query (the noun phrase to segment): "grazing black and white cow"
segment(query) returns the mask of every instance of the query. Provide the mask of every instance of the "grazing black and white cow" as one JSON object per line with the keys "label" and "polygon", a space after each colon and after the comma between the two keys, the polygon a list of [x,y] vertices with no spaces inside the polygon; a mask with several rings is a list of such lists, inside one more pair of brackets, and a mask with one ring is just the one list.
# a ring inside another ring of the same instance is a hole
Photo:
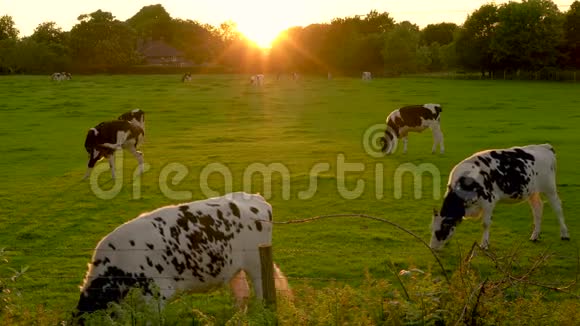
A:
{"label": "grazing black and white cow", "polygon": [[[162,300],[170,299],[176,292],[204,292],[230,283],[236,297],[249,294],[249,287],[244,283],[246,274],[250,275],[257,299],[262,299],[262,275],[259,250],[260,245],[272,245],[272,207],[262,196],[238,192],[223,196],[172,206],[167,206],[144,214],[118,227],[99,242],[95,250],[82,287],[77,309],[80,314],[106,308],[109,302],[118,302],[125,296],[131,287],[140,286],[147,297],[156,286]],[[275,277],[285,279],[276,267]]]}
{"label": "grazing black and white cow", "polygon": [[446,194],[440,212],[434,211],[432,226],[432,235],[430,245],[433,249],[440,249],[453,235],[458,224],[462,221],[463,217],[477,217],[482,215],[483,233],[481,248],[487,248],[489,244],[489,230],[492,218],[492,213],[497,202],[506,200],[517,201],[527,200],[532,208],[534,220],[534,230],[529,240],[536,241],[540,235],[543,204],[540,194],[543,193],[548,199],[559,220],[561,240],[569,240],[569,236],[556,186],[556,161],[555,152],[552,146],[548,144],[540,144],[506,149],[488,150],[476,153],[461,162],[454,167],[449,177]]}
{"label": "grazing black and white cow", "polygon": [[398,144],[398,138],[402,138],[404,146],[403,151],[405,154],[407,151],[407,145],[408,141],[407,137],[409,132],[421,132],[427,128],[431,128],[433,135],[433,142],[432,153],[435,153],[438,144],[440,147],[440,152],[444,154],[444,142],[443,135],[440,124],[440,117],[442,110],[441,104],[424,104],[420,105],[405,106],[390,113],[386,120],[387,127],[385,132],[385,136],[381,138],[382,146],[382,151],[387,154],[391,154],[395,152]]}
{"label": "grazing black and white cow", "polygon": [[192,80],[192,76],[191,73],[187,72],[188,73],[185,73],[182,77],[181,81],[184,82],[188,82]]}
{"label": "grazing black and white cow", "polygon": [[264,79],[264,75],[262,74],[258,74],[256,75],[252,75],[250,78],[250,82],[252,85],[256,85],[259,86],[263,85]]}
{"label": "grazing black and white cow", "polygon": [[135,109],[124,113],[118,117],[118,120],[124,120],[132,123],[137,125],[143,129],[144,130],[145,130],[144,117],[144,112],[140,109]]}
{"label": "grazing black and white cow", "polygon": [[66,72],[56,72],[51,75],[51,80],[56,81],[70,80],[72,79],[72,75],[70,73]]}
{"label": "grazing black and white cow", "polygon": [[139,144],[143,142],[144,132],[142,128],[138,125],[124,120],[112,120],[114,121],[103,122],[88,131],[85,142],[85,148],[89,156],[88,167],[85,175],[83,179],[85,179],[89,176],[92,169],[99,160],[103,158],[108,158],[113,180],[115,177],[114,154],[117,149],[128,149],[135,157],[139,163],[140,173],[143,173],[143,154],[136,149]]}

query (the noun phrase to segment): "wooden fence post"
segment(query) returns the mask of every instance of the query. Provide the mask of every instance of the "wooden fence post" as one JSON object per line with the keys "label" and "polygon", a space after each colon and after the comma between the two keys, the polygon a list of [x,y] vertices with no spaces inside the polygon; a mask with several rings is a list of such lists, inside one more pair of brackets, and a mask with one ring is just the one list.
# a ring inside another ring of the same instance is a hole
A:
{"label": "wooden fence post", "polygon": [[272,249],[271,245],[260,245],[259,250],[261,265],[262,283],[263,293],[263,297],[267,305],[276,305],[276,292],[274,276],[273,261]]}

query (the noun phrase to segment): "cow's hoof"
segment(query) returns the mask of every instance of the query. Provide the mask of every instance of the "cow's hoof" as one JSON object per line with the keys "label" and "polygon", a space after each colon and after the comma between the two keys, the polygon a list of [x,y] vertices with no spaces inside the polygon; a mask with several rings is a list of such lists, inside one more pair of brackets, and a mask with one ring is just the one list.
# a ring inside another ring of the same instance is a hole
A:
{"label": "cow's hoof", "polygon": [[568,241],[570,241],[570,238],[568,237],[561,237],[561,240]]}
{"label": "cow's hoof", "polygon": [[537,238],[535,239],[531,239],[529,240],[533,242],[537,242],[540,240]]}

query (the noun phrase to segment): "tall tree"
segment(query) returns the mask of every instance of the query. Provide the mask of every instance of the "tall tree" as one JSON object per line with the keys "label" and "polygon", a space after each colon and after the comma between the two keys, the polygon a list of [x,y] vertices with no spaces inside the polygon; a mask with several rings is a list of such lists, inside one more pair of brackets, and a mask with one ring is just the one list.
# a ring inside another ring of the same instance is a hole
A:
{"label": "tall tree", "polygon": [[85,14],[78,17],[79,23],[73,27],[70,33],[70,40],[72,55],[76,63],[83,67],[101,69],[129,65],[135,62],[137,58],[136,49],[136,33],[129,25],[123,22],[116,20],[111,13],[99,10],[90,14]]}
{"label": "tall tree", "polygon": [[500,68],[522,69],[537,70],[546,66],[555,66],[559,59],[560,54],[559,49],[563,39],[562,28],[562,16],[556,4],[550,0],[525,0],[520,3],[512,2],[500,6],[498,12],[498,18],[500,22],[495,30],[495,34],[491,44],[491,48],[494,54],[494,60]]}
{"label": "tall tree", "polygon": [[482,6],[468,17],[459,32],[456,42],[457,59],[461,65],[469,69],[479,69],[483,74],[487,71],[491,73],[494,61],[493,52],[491,46],[499,20],[498,15],[498,7],[494,4],[487,4]]}
{"label": "tall tree", "polygon": [[580,1],[574,1],[570,6],[569,10],[565,13],[565,19],[563,27],[565,42],[564,51],[566,52],[567,58],[566,62],[568,66],[573,67],[577,69],[580,68]]}
{"label": "tall tree", "polygon": [[57,26],[55,22],[45,22],[38,25],[35,29],[33,34],[29,37],[36,42],[50,44],[54,43],[59,44],[65,44],[66,35],[61,28]]}
{"label": "tall tree", "polygon": [[430,45],[436,41],[439,45],[447,45],[453,41],[454,34],[458,27],[455,23],[440,23],[438,24],[430,24],[425,27],[421,32],[421,37],[422,43],[426,45]]}
{"label": "tall tree", "polygon": [[9,39],[13,39],[13,40],[17,39],[19,32],[15,27],[15,24],[11,16],[7,15],[5,15],[0,17],[0,41],[2,40]]}
{"label": "tall tree", "polygon": [[70,63],[70,56],[68,42],[68,33],[63,32],[61,28],[57,26],[54,22],[47,22],[39,24],[35,29],[34,32],[30,37],[26,39],[26,44],[21,45],[23,49],[33,49],[34,53],[30,58],[25,66],[35,71],[42,72],[58,71],[67,70]]}
{"label": "tall tree", "polygon": [[419,63],[423,63],[418,60],[417,51],[419,47],[420,37],[420,32],[418,26],[407,21],[405,21],[396,25],[392,31],[388,33],[385,45],[382,53],[385,61],[385,70],[391,74],[395,74],[396,75],[404,73],[415,72],[419,67]]}
{"label": "tall tree", "polygon": [[185,53],[186,58],[194,62],[207,62],[217,55],[221,42],[216,30],[211,25],[202,25],[195,21],[189,20],[173,19],[171,28],[172,38],[172,45],[181,50]]}
{"label": "tall tree", "polygon": [[158,40],[162,39],[172,43],[173,41],[174,34],[172,18],[161,4],[145,6],[136,14],[127,20],[127,23],[136,31],[139,38],[143,40]]}

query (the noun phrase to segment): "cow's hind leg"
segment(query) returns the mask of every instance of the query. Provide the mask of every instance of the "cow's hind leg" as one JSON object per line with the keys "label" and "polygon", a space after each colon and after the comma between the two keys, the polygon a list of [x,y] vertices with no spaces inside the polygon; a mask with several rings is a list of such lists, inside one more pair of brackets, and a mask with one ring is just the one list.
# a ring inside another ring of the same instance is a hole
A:
{"label": "cow's hind leg", "polygon": [[137,160],[139,164],[139,170],[140,174],[143,174],[144,170],[144,164],[143,153],[139,151],[138,152],[134,146],[130,146],[129,149],[133,155],[134,155]]}
{"label": "cow's hind leg", "polygon": [[437,145],[439,145],[440,149],[440,153],[443,154],[445,150],[444,147],[444,139],[443,134],[439,125],[435,125],[430,129],[432,129],[433,143],[432,149],[432,153],[436,153]]}
{"label": "cow's hind leg", "polygon": [[532,234],[530,238],[531,241],[537,241],[539,238],[541,230],[541,226],[543,211],[543,203],[541,197],[539,193],[535,193],[530,196],[529,200],[528,200],[531,207],[534,220],[534,229]]}
{"label": "cow's hind leg", "polygon": [[115,157],[114,153],[110,155],[109,154],[108,158],[111,171],[112,179],[114,179],[116,178],[115,171]]}
{"label": "cow's hind leg", "polygon": [[562,207],[561,202],[558,195],[556,191],[552,191],[554,192],[546,193],[546,195],[551,205],[556,215],[557,215],[560,226],[561,239],[564,240],[570,240],[568,231],[567,226],[566,226]]}
{"label": "cow's hind leg", "polygon": [[247,280],[246,273],[241,269],[230,281],[230,287],[235,298],[236,302],[236,306],[241,309],[243,309],[246,307],[250,294],[250,289]]}

